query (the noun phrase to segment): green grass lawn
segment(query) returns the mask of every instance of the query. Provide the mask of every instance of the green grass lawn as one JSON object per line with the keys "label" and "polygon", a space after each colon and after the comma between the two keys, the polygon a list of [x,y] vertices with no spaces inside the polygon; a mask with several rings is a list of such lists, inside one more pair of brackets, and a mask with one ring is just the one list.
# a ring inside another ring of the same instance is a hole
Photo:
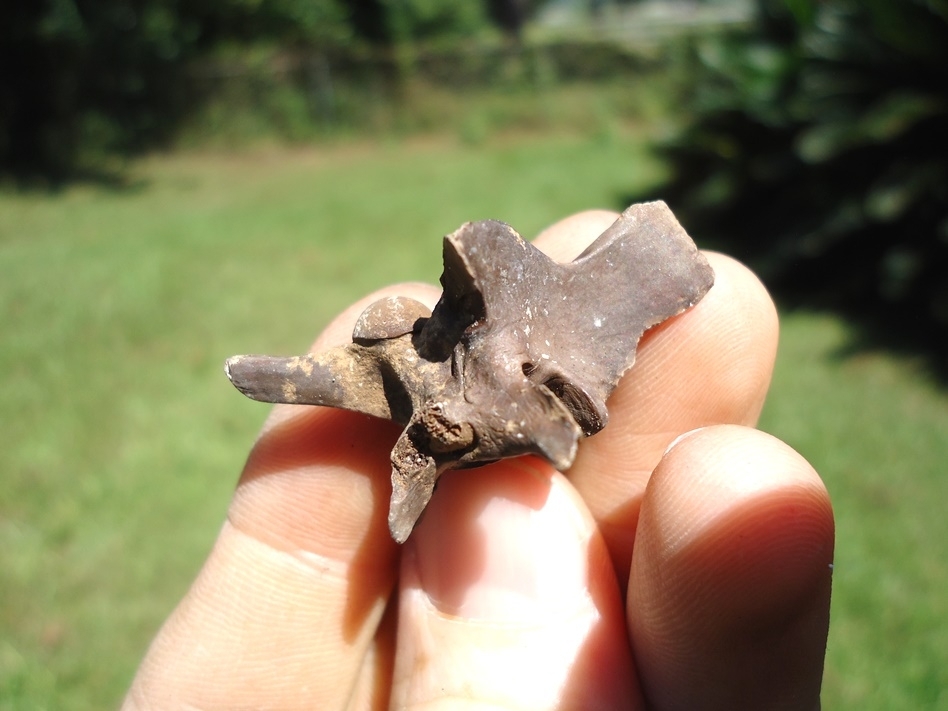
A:
{"label": "green grass lawn", "polygon": [[[222,376],[222,359],[236,352],[294,352],[303,349],[333,314],[359,295],[394,280],[436,280],[440,272],[440,236],[467,220],[496,216],[529,236],[557,218],[586,207],[618,207],[618,197],[654,182],[661,168],[622,130],[604,134],[521,139],[491,137],[480,145],[444,139],[349,144],[323,148],[257,150],[236,156],[194,153],[145,161],[134,168],[140,183],[124,191],[79,186],[56,195],[0,193],[0,424],[0,709],[96,709],[116,706],[152,634],[190,582],[217,533],[244,457],[268,409],[239,397]],[[801,314],[786,317],[780,362],[763,426],[798,447],[826,477],[839,521],[833,619],[823,708],[948,708],[948,518],[943,511],[948,495],[948,400],[908,362],[877,354],[842,355],[848,335],[834,319]]]}

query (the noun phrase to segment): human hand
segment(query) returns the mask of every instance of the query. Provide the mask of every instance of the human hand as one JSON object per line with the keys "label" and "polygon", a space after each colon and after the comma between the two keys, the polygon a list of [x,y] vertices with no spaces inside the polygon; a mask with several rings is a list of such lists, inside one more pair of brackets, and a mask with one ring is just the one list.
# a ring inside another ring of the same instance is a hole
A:
{"label": "human hand", "polygon": [[[636,361],[609,401],[610,422],[604,431],[582,442],[575,464],[565,477],[537,458],[525,457],[444,475],[424,517],[402,548],[388,536],[389,452],[400,429],[392,423],[322,407],[276,406],[251,453],[218,540],[198,579],[152,643],[125,702],[125,709],[354,709],[399,708],[620,709],[817,708],[828,622],[834,530],[827,492],[811,467],[786,445],[753,429],[767,391],[776,348],[777,322],[773,304],[756,278],[731,259],[711,254],[717,283],[695,308],[645,334]],[[590,212],[567,219],[544,232],[535,243],[561,262],[572,259],[616,217],[614,213]],[[355,304],[328,327],[313,348],[347,342],[358,313],[381,295],[404,294],[433,305],[438,291],[415,283],[385,290]]]}

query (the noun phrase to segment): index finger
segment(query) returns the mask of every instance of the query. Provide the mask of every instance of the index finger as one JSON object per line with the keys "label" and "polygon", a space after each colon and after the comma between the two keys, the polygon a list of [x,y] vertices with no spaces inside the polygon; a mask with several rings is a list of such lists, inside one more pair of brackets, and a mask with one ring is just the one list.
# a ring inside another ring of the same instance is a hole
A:
{"label": "index finger", "polygon": [[[776,353],[778,327],[775,306],[760,281],[744,266],[722,254],[706,254],[715,272],[715,285],[695,307],[647,332],[639,344],[635,363],[620,382],[608,402],[610,422],[604,430],[582,442],[569,477],[593,513],[610,550],[620,584],[627,582],[639,511],[646,484],[664,451],[679,435],[699,427],[716,424],[755,425],[769,385]],[[534,243],[556,259],[571,260],[616,219],[617,213],[594,211],[573,216],[549,228]]]}

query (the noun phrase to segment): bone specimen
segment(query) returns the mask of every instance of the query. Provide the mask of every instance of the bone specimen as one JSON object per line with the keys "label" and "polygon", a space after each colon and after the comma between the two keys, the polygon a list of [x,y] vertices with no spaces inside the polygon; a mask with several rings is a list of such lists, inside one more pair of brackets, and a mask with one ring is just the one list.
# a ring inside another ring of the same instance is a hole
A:
{"label": "bone specimen", "polygon": [[236,356],[227,360],[226,371],[233,384],[248,397],[267,402],[333,406],[393,420],[405,426],[392,452],[392,495],[388,521],[393,539],[404,543],[430,499],[439,476],[447,469],[468,467],[529,453],[540,454],[561,471],[570,468],[580,438],[600,431],[608,421],[606,401],[622,374],[633,365],[638,341],[645,330],[695,305],[711,287],[714,277],[710,266],[663,202],[632,205],[572,263],[558,264],[523,239],[508,225],[492,220],[467,223],[443,240],[443,294],[433,311],[411,298],[390,297],[371,304],[357,320],[350,344],[318,353],[292,357]]}

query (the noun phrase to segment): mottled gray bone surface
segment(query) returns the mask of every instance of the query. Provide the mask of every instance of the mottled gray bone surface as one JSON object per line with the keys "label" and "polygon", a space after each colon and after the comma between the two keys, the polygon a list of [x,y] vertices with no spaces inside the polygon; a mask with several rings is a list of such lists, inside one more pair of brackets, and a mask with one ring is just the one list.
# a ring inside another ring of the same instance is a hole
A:
{"label": "mottled gray bone surface", "polygon": [[406,426],[392,452],[392,496],[388,521],[394,540],[404,543],[430,499],[440,473],[451,468],[474,466],[527,453],[540,454],[562,471],[572,464],[579,438],[599,432],[608,422],[606,400],[622,375],[634,362],[637,343],[646,329],[686,310],[701,299],[714,282],[712,269],[663,202],[633,205],[572,263],[557,264],[503,223],[495,221],[468,223],[444,238],[443,295],[432,312],[413,299],[392,297],[375,302],[357,319],[352,344],[298,357],[236,356],[227,361],[226,371],[233,384],[248,397],[265,402],[334,406],[392,420]]}

